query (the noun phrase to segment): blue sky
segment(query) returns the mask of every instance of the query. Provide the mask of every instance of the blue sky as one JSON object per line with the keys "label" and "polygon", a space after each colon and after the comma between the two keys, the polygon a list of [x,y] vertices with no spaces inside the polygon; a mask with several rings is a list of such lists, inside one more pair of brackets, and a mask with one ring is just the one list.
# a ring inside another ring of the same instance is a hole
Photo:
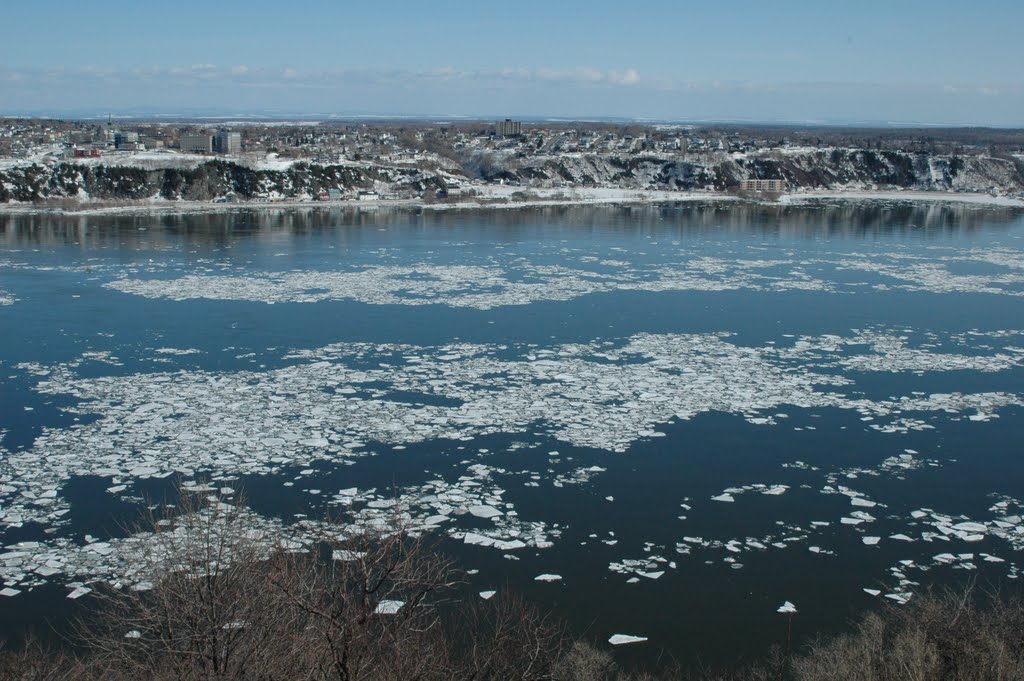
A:
{"label": "blue sky", "polygon": [[168,112],[184,111],[417,114],[483,116],[539,116],[847,122],[852,121],[1024,125],[1024,43],[1018,36],[1024,21],[1024,3],[1004,0],[947,1],[775,2],[554,1],[486,2],[270,2],[266,0],[159,3],[119,0],[91,3],[52,0],[45,5],[10,1],[0,11],[4,27],[0,50],[0,112],[94,110]]}

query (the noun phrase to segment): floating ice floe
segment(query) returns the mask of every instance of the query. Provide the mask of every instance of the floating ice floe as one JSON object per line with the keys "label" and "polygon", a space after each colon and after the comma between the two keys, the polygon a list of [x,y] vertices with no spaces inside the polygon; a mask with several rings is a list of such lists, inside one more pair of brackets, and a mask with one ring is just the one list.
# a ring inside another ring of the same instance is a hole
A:
{"label": "floating ice floe", "polygon": [[[1020,396],[1006,393],[938,393],[870,400],[857,393],[854,380],[838,372],[858,336],[802,338],[791,347],[739,345],[723,334],[642,334],[625,339],[560,345],[547,348],[459,343],[433,347],[392,344],[341,343],[317,349],[291,351],[280,369],[222,373],[186,371],[78,377],[74,365],[19,365],[38,379],[37,391],[73,400],[68,413],[91,418],[69,428],[45,428],[31,447],[6,453],[0,462],[0,526],[20,527],[33,522],[51,530],[67,522],[68,505],[61,490],[74,476],[93,475],[110,479],[109,493],[126,494],[135,481],[204,472],[214,475],[265,475],[297,470],[304,479],[316,474],[318,462],[350,465],[379,445],[397,447],[432,439],[466,441],[481,436],[529,432],[539,421],[546,434],[573,445],[623,452],[638,440],[657,435],[656,426],[713,410],[735,413],[752,422],[775,424],[781,405],[810,409],[846,409],[877,420],[902,418],[902,413],[953,419],[973,410],[985,413],[1022,404]],[[380,523],[399,511],[420,531],[442,531],[462,542],[508,552],[550,546],[561,532],[539,519],[521,519],[493,477],[512,472],[467,466],[466,475],[454,483],[439,479],[397,490],[395,498],[369,490],[324,491],[329,503],[345,506],[360,520]],[[1014,541],[1008,528],[964,526],[965,518],[933,525],[937,533],[971,542],[991,535]],[[731,554],[786,546],[801,534],[766,536],[708,543]],[[905,344],[886,342],[873,332],[872,363],[907,368]],[[788,485],[757,484],[731,488],[713,498],[725,502],[750,492],[773,496],[787,493]],[[886,459],[877,470],[899,475],[928,462],[909,452]],[[582,484],[605,471],[599,466],[577,466],[552,478],[557,484]],[[879,503],[832,480],[828,493],[845,494],[853,506],[872,508]],[[1008,351],[975,359],[996,372],[1014,365]],[[87,360],[117,365],[113,354],[89,351]],[[213,485],[191,490],[230,494]],[[864,469],[846,469],[844,478],[864,474]],[[529,473],[528,485],[542,479],[538,473]],[[853,512],[849,519],[871,522]],[[551,453],[550,461],[570,459]]]}
{"label": "floating ice floe", "polygon": [[712,500],[724,502],[735,502],[735,496],[750,492],[754,492],[770,496],[781,496],[790,488],[786,485],[780,484],[770,485],[759,483],[750,485],[731,487],[724,490],[723,493],[712,497]]}
{"label": "floating ice floe", "polygon": [[[32,448],[14,452],[0,464],[0,479],[18,493],[1,495],[0,523],[55,520],[55,513],[67,507],[60,495],[43,504],[36,491],[57,490],[73,475],[98,475],[127,480],[203,470],[237,474],[267,474],[301,461],[322,460],[344,463],[360,456],[365,442],[410,443],[432,438],[462,439],[499,432],[520,432],[541,418],[555,436],[573,444],[622,451],[657,424],[715,409],[750,415],[782,404],[851,409],[881,417],[907,411],[957,412],[1022,404],[1019,397],[1001,393],[931,395],[876,402],[821,390],[821,386],[845,387],[850,380],[831,374],[816,374],[800,354],[780,358],[775,347],[749,348],[727,343],[727,335],[642,335],[622,343],[577,344],[530,352],[536,361],[511,359],[506,348],[461,344],[429,348],[399,345],[340,344],[288,355],[296,364],[264,372],[207,373],[203,372],[152,373],[77,379],[69,367],[22,366],[41,377],[37,388],[41,393],[77,397],[72,413],[99,415],[99,419],[67,429],[45,428]],[[422,405],[388,398],[392,391],[425,394]],[[599,471],[580,467],[572,479],[583,480]],[[453,401],[452,407],[426,403],[434,395]],[[760,489],[768,495],[783,492],[782,485]],[[375,368],[349,368],[349,361],[364,367],[375,358]],[[31,501],[19,493],[23,490],[37,494]],[[374,385],[352,393],[349,386]],[[852,504],[875,503],[855,497]]]}
{"label": "floating ice floe", "polygon": [[535,577],[533,580],[543,582],[554,582],[562,580],[562,576],[555,574],[544,573]]}
{"label": "floating ice floe", "polygon": [[83,586],[79,586],[72,591],[67,595],[67,598],[72,599],[77,599],[91,592],[92,590],[91,588]]}
{"label": "floating ice floe", "polygon": [[610,637],[608,641],[613,646],[625,645],[646,642],[649,638],[630,635],[620,634],[615,634]]}
{"label": "floating ice floe", "polygon": [[183,356],[197,354],[201,354],[200,350],[192,348],[184,349],[172,348],[163,348],[157,348],[152,351],[160,355]]}
{"label": "floating ice floe", "polygon": [[632,581],[635,577],[642,577],[649,580],[657,580],[665,574],[665,567],[676,569],[676,564],[659,555],[653,554],[643,559],[624,559],[620,561],[609,563],[608,569],[616,573],[630,576],[629,583],[636,583]]}
{"label": "floating ice floe", "polygon": [[381,600],[375,609],[376,614],[392,615],[395,614],[405,605],[405,601],[395,600]]}
{"label": "floating ice floe", "polygon": [[[139,273],[112,265],[101,268],[105,275],[118,277],[105,285],[115,290],[151,298],[234,300],[307,303],[328,300],[355,300],[369,304],[438,305],[483,309],[548,300],[568,300],[587,294],[610,291],[720,291],[731,290],[782,291],[793,290],[835,292],[855,290],[862,283],[835,276],[838,272],[856,271],[873,275],[876,290],[898,289],[939,293],[961,292],[1020,296],[1024,278],[1017,265],[1017,256],[996,248],[927,259],[895,252],[883,254],[821,254],[815,260],[744,258],[694,257],[674,262],[646,264],[601,260],[595,270],[592,259],[579,258],[579,267],[539,265],[520,260],[489,264],[419,264],[366,266],[343,271],[252,272],[242,268],[231,274],[190,274],[176,278],[128,278]],[[952,272],[947,263],[978,262],[1005,268],[1006,272],[965,275]],[[8,267],[33,268],[26,264],[5,263]],[[60,269],[78,272],[74,266]]]}

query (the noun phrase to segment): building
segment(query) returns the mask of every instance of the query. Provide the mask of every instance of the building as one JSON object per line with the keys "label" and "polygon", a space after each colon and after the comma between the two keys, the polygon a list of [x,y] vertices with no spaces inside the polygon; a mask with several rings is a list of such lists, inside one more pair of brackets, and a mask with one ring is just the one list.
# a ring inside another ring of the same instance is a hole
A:
{"label": "building", "polygon": [[740,181],[740,189],[744,191],[769,192],[781,192],[786,191],[787,187],[785,180],[781,179],[748,179]]}
{"label": "building", "polygon": [[442,199],[454,198],[462,195],[462,189],[460,185],[456,183],[447,183],[446,186],[438,190],[436,194],[437,198]]}
{"label": "building", "polygon": [[134,149],[140,140],[138,132],[118,131],[114,135],[114,144],[117,149]]}
{"label": "building", "polygon": [[522,123],[519,121],[514,121],[510,119],[506,119],[503,121],[499,121],[496,125],[496,135],[502,137],[507,137],[522,135]]}
{"label": "building", "polygon": [[214,137],[213,144],[213,151],[219,153],[232,155],[241,153],[242,148],[241,141],[241,133],[224,130],[220,130]]}
{"label": "building", "polygon": [[180,148],[183,153],[202,153],[209,154],[213,152],[213,136],[208,134],[187,134],[181,136],[180,144]]}
{"label": "building", "polygon": [[90,148],[88,149],[75,147],[69,150],[65,154],[66,157],[79,158],[102,158],[102,149],[97,147]]}

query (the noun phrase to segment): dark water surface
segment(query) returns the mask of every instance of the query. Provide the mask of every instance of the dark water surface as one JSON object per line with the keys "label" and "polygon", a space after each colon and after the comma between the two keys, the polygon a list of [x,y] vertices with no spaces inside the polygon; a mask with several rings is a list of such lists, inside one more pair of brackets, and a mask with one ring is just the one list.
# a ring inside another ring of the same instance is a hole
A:
{"label": "dark water surface", "polygon": [[[647,637],[648,642],[615,649],[623,661],[719,664],[759,656],[786,637],[787,617],[775,610],[790,600],[796,640],[844,630],[855,615],[934,585],[978,580],[1014,587],[1024,540],[1024,466],[1019,452],[1024,430],[1024,216],[1011,210],[881,203],[797,207],[685,206],[437,212],[251,211],[210,215],[0,216],[0,527],[0,573],[11,595],[0,597],[0,636],[17,638],[30,628],[60,627],[90,600],[64,598],[76,585],[117,577],[126,558],[120,545],[148,498],[170,497],[178,480],[202,480],[244,491],[254,512],[286,523],[346,508],[371,519],[395,498],[415,521],[446,515],[434,528],[471,575],[473,590],[519,591],[602,645],[616,632]],[[503,548],[466,543],[467,532],[526,546]]]}

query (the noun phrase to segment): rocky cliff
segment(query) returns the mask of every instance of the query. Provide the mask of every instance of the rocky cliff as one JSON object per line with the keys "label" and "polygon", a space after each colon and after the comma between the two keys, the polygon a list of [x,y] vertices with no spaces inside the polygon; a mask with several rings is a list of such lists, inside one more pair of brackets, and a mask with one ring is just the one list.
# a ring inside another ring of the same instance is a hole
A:
{"label": "rocky cliff", "polygon": [[241,199],[312,198],[322,191],[334,188],[350,192],[364,189],[386,190],[418,195],[444,186],[443,180],[434,172],[402,167],[316,165],[296,164],[285,170],[261,170],[230,162],[213,160],[193,168],[144,168],[127,165],[80,165],[72,163],[21,166],[0,170],[0,202],[25,202],[65,198],[104,200],[132,200],[153,199],[206,201],[234,193]]}
{"label": "rocky cliff", "polygon": [[[738,188],[743,178],[784,179],[791,188],[834,189],[897,189],[1013,193],[1024,192],[1024,162],[1019,158],[978,155],[950,156],[856,149],[819,149],[798,151],[668,157],[640,155],[595,155],[573,154],[543,157],[510,157],[466,164],[466,174],[489,182],[503,181],[538,186],[609,186],[625,188],[675,190],[709,189],[727,191]],[[434,169],[372,164],[320,165],[298,163],[284,170],[257,169],[230,162],[212,160],[192,168],[147,168],[122,165],[36,164],[0,169],[0,202],[29,202],[53,199],[112,200],[142,200],[151,199],[207,201],[232,193],[243,199],[305,199],[331,188],[352,192],[367,188],[411,197],[433,192],[445,185],[447,174]]]}
{"label": "rocky cliff", "polygon": [[1020,192],[1024,186],[1024,162],[1015,157],[967,156],[949,156],[857,149],[823,149],[797,152],[774,151],[757,154],[709,154],[693,157],[565,155],[542,158],[510,158],[487,163],[479,173],[484,179],[574,185],[604,185],[659,189],[712,189],[724,191],[736,188],[743,179],[784,179],[789,186],[818,189],[912,189],[919,190]]}

